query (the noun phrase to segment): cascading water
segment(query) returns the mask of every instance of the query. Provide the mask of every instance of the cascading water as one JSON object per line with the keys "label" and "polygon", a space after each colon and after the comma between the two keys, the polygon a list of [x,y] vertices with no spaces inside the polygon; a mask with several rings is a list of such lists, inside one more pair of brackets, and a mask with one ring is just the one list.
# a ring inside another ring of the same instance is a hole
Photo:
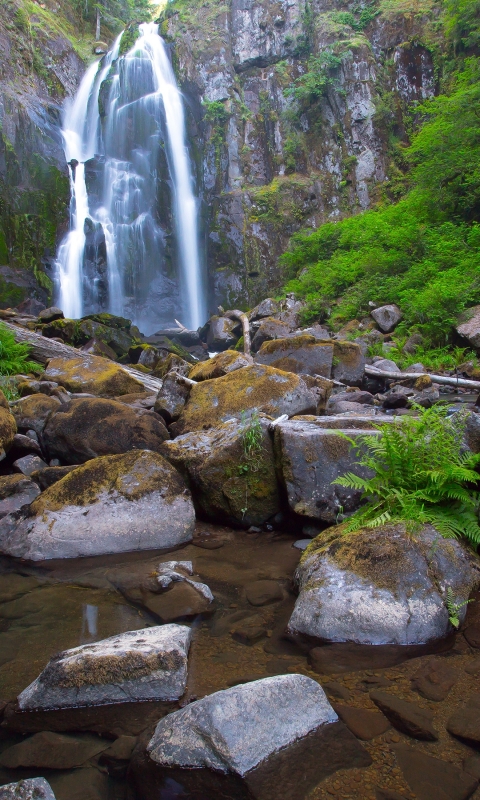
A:
{"label": "cascading water", "polygon": [[87,313],[104,311],[129,317],[147,334],[180,320],[193,330],[202,324],[206,316],[198,238],[197,202],[194,192],[186,140],[183,104],[165,46],[155,23],[139,25],[140,35],[132,49],[119,59],[120,36],[102,63],[91,66],[85,75],[75,99],[66,109],[63,132],[66,158],[71,168],[71,227],[59,249],[57,259],[58,303],[68,317],[77,318]]}

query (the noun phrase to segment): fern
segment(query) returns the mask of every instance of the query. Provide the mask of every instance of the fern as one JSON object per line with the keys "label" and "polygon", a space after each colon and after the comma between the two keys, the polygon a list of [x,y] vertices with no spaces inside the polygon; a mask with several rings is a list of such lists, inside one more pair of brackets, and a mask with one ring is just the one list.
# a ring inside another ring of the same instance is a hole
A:
{"label": "fern", "polygon": [[30,351],[30,346],[26,343],[17,343],[13,333],[4,325],[0,323],[0,376],[5,376],[22,373],[40,371],[41,367],[36,363],[28,359]]}
{"label": "fern", "polygon": [[455,601],[453,591],[451,587],[448,587],[446,592],[445,603],[449,616],[449,620],[451,624],[454,628],[458,629],[460,625],[460,621],[458,613],[463,607],[474,601],[473,599],[467,600],[462,602],[458,604]]}
{"label": "fern", "polygon": [[418,417],[402,417],[398,422],[379,426],[382,435],[378,437],[363,436],[352,445],[361,453],[358,464],[372,472],[372,478],[365,479],[349,472],[332,483],[360,491],[366,503],[346,522],[346,533],[361,527],[377,527],[387,522],[404,521],[411,530],[425,524],[432,524],[444,538],[464,538],[476,549],[480,542],[480,530],[478,514],[480,503],[480,495],[475,489],[479,479],[477,468],[480,462],[480,454],[465,452],[464,436],[468,413],[460,412],[450,415],[448,407],[433,406],[429,409],[417,408]]}

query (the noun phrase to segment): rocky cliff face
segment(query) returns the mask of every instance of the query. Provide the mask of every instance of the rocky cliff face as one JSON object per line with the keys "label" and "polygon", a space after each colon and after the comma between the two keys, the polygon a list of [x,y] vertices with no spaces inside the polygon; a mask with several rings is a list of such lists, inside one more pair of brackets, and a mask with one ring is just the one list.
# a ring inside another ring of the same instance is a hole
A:
{"label": "rocky cliff face", "polygon": [[77,50],[79,39],[68,16],[68,3],[62,5],[54,0],[38,3],[27,0],[4,0],[0,5],[0,50],[2,57],[0,64],[0,307],[15,306],[27,296],[36,296],[46,302],[51,288],[51,265],[59,232],[68,224],[69,185],[60,131],[60,110],[63,97],[73,94],[86,67]]}
{"label": "rocky cliff face", "polygon": [[375,4],[345,5],[327,0],[172,0],[163,15],[162,34],[170,41],[178,75],[190,109],[190,126],[202,196],[206,254],[210,278],[210,306],[250,306],[280,287],[286,277],[278,260],[294,231],[366,209],[383,195],[394,197],[402,178],[401,142],[406,140],[405,117],[412,104],[434,94],[433,35],[427,4],[422,15],[405,1],[396,12]]}

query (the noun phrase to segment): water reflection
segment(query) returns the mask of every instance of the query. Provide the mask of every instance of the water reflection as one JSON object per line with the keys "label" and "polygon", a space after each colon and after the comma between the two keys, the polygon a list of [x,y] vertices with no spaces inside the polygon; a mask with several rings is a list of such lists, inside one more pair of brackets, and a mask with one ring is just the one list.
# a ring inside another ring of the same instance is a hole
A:
{"label": "water reflection", "polygon": [[80,639],[80,644],[81,644],[93,641],[97,637],[98,621],[98,606],[84,603],[82,611],[82,627]]}

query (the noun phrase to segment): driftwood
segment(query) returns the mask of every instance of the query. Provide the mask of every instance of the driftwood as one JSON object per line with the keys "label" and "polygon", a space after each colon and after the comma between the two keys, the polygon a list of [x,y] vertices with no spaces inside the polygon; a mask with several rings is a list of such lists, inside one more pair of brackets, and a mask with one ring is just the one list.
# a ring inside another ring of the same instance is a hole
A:
{"label": "driftwood", "polygon": [[[28,343],[31,347],[31,355],[33,359],[42,364],[46,364],[50,359],[55,358],[73,359],[83,356],[87,357],[87,354],[71,346],[53,340],[22,327],[3,320],[3,324],[11,330],[14,335],[17,342],[23,342]],[[142,384],[146,390],[156,394],[162,386],[163,382],[161,379],[153,377],[131,367],[119,365],[123,369]]]}
{"label": "driftwood", "polygon": [[428,373],[413,373],[391,372],[384,370],[377,369],[373,366],[366,365],[365,370],[365,374],[371,377],[375,377],[386,378],[394,380],[416,379],[426,374],[431,379],[433,383],[455,387],[464,388],[469,388],[480,393],[480,382],[451,376],[441,376]]}
{"label": "driftwood", "polygon": [[244,354],[250,355],[251,351],[250,328],[248,317],[245,313],[238,310],[231,310],[224,313],[224,316],[230,319],[236,319],[240,321],[242,325],[243,334],[244,342]]}

